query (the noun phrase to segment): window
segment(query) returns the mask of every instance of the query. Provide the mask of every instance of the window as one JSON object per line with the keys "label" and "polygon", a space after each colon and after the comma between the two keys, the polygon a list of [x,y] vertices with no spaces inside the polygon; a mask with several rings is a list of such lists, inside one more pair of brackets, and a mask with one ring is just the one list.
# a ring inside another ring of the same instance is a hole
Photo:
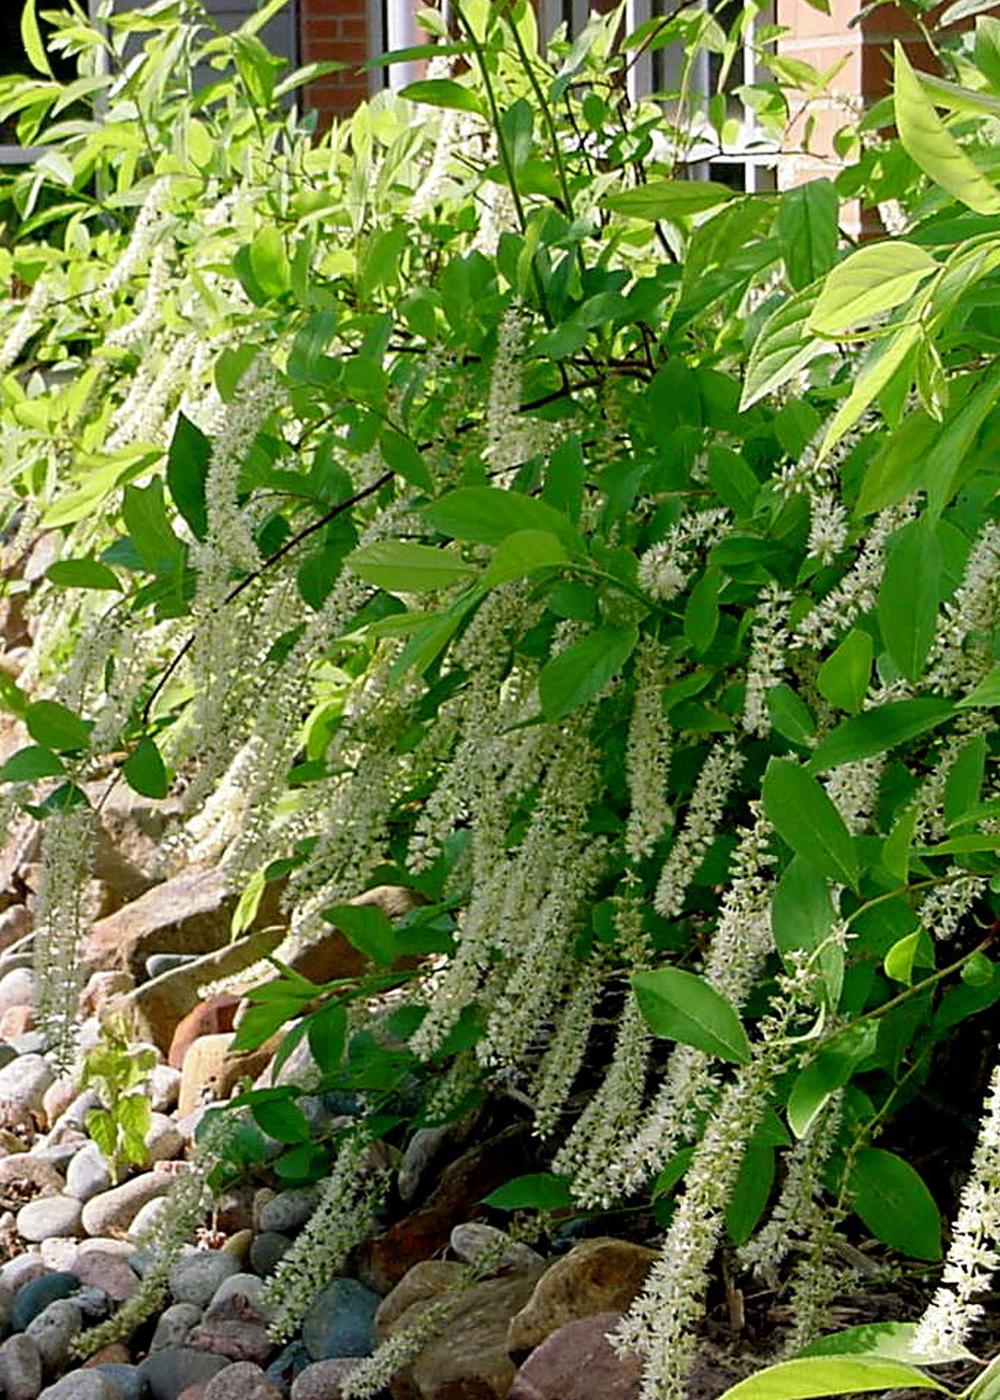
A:
{"label": "window", "polygon": [[[775,0],[767,0],[757,21],[748,27],[724,80],[724,139],[721,143],[708,117],[708,104],[719,85],[722,68],[722,55],[704,50],[697,54],[687,78],[690,93],[696,98],[691,125],[691,143],[685,168],[691,178],[715,180],[740,190],[751,191],[776,188],[778,145],[764,134],[751,107],[741,100],[738,89],[757,80],[757,62],[753,43],[754,25],[772,21]],[[676,93],[681,87],[684,56],[679,42],[658,47],[651,45],[634,56],[628,67],[628,91],[634,101],[655,93]],[[540,16],[544,33],[548,33],[565,21],[570,34],[579,32],[593,6],[586,0],[540,0]],[[625,9],[625,32],[630,32],[658,17],[666,19],[683,6],[684,0],[628,0]],[[743,0],[701,0],[702,7],[708,9],[727,34],[743,12]]]}

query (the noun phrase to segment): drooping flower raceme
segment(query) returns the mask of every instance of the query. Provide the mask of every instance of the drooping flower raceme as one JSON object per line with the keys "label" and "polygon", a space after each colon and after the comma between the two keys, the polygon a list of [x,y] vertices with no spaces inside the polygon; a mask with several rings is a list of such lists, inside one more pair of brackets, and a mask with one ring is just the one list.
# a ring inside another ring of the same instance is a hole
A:
{"label": "drooping flower raceme", "polygon": [[913,1344],[915,1352],[929,1357],[954,1355],[955,1349],[966,1342],[974,1325],[985,1315],[980,1298],[990,1289],[994,1275],[1000,1268],[1000,1066],[992,1073],[968,1180],[964,1187],[940,1286],[920,1322]]}

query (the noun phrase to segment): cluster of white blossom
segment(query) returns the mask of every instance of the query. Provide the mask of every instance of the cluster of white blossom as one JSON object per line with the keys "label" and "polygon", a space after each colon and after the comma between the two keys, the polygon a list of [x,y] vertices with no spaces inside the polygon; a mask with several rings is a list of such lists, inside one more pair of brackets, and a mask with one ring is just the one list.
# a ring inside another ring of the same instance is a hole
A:
{"label": "cluster of white blossom", "polygon": [[941,882],[924,897],[917,912],[921,924],[931,936],[939,941],[949,941],[955,934],[974,903],[989,887],[989,876],[965,873],[959,867],[950,866]]}
{"label": "cluster of white blossom", "polygon": [[84,926],[84,903],[92,868],[92,855],[96,832],[96,816],[88,804],[83,803],[49,814],[44,827],[41,858],[42,876],[34,917],[35,929],[33,944],[37,993],[36,1022],[58,1064],[65,1069],[73,1062],[79,1025],[77,1007],[81,986],[78,949]]}
{"label": "cluster of white blossom", "polygon": [[669,529],[665,538],[648,548],[639,558],[638,581],[645,592],[656,601],[666,603],[678,597],[687,585],[698,555],[708,551],[724,537],[730,526],[729,511],[720,508],[703,510],[685,515]]}
{"label": "cluster of white blossom", "polygon": [[916,1353],[927,1357],[949,1357],[966,1342],[973,1327],[985,1314],[980,1300],[992,1285],[993,1276],[1000,1270],[1000,1067],[992,1073],[968,1180],[964,1188],[939,1289],[924,1314],[912,1343]]}
{"label": "cluster of white blossom", "polygon": [[817,648],[831,641],[848,629],[857,618],[875,606],[884,571],[887,544],[892,534],[915,515],[916,506],[912,500],[890,507],[879,512],[865,536],[863,545],[853,564],[836,585],[808,612],[791,627],[792,646]]}
{"label": "cluster of white blossom", "polygon": [[742,719],[743,728],[749,733],[758,737],[766,737],[771,731],[771,719],[768,703],[769,693],[782,682],[785,668],[785,654],[788,643],[787,618],[791,595],[773,582],[765,588],[758,601],[751,631],[750,653],[747,665],[745,698]]}
{"label": "cluster of white blossom", "polygon": [[128,244],[113,266],[101,285],[100,292],[103,298],[110,297],[129,283],[150,255],[167,219],[165,204],[170,185],[170,179],[164,176],[156,179],[151,186],[136,218]]}
{"label": "cluster of white blossom", "polygon": [[275,1309],[269,1333],[278,1344],[287,1340],[297,1329],[314,1298],[341,1269],[349,1253],[369,1235],[373,1226],[373,1212],[383,1196],[388,1180],[387,1169],[379,1164],[371,1142],[358,1132],[342,1144],[332,1168],[321,1187],[319,1204],[293,1245],[280,1260],[263,1293],[264,1301]]}
{"label": "cluster of white blossom", "polygon": [[885,755],[876,755],[840,765],[832,771],[825,783],[826,791],[852,834],[861,834],[868,826],[875,812],[882,778],[885,767]]}
{"label": "cluster of white blossom", "polygon": [[650,855],[662,834],[674,821],[667,794],[672,748],[672,735],[663,700],[663,691],[667,673],[662,649],[653,638],[643,639],[637,654],[635,674],[635,689],[626,747],[626,767],[630,804],[625,836],[625,848],[630,860],[637,861]]}
{"label": "cluster of white blossom", "polygon": [[5,374],[14,366],[27,344],[44,323],[53,295],[50,283],[43,273],[35,282],[17,317],[0,344],[0,375]]}
{"label": "cluster of white blossom", "polygon": [[773,1287],[779,1268],[796,1244],[812,1231],[824,1189],[822,1174],[833,1148],[840,1127],[842,1093],[834,1094],[786,1158],[785,1174],[779,1196],[766,1222],[739,1251],[741,1266],[754,1270]]}
{"label": "cluster of white blossom", "polygon": [[489,466],[492,478],[498,486],[509,485],[514,472],[536,449],[536,426],[521,415],[522,361],[527,337],[528,317],[518,302],[511,302],[500,321],[491,372],[485,419],[486,443],[483,455]]}
{"label": "cluster of white blossom", "polygon": [[584,961],[579,960],[571,972],[571,988],[556,1015],[554,1029],[533,1079],[532,1092],[535,1108],[535,1132],[542,1138],[552,1135],[587,1051],[597,1003],[602,984],[602,966],[600,958],[592,957]]}
{"label": "cluster of white blossom", "polygon": [[810,496],[810,528],[806,551],[810,557],[816,558],[829,565],[846,546],[848,535],[848,512],[833,490],[816,490]]}
{"label": "cluster of white blossom", "polygon": [[131,320],[113,329],[104,340],[105,349],[132,350],[151,334],[160,322],[163,302],[170,286],[171,276],[171,265],[166,249],[161,245],[156,248],[152,256],[142,306]]}
{"label": "cluster of white blossom", "polygon": [[928,662],[925,680],[928,687],[951,696],[972,689],[990,669],[995,654],[994,639],[1000,616],[1000,524],[990,522],[984,526],[972,547],[960,586],[945,606]]}
{"label": "cluster of white blossom", "polygon": [[758,1125],[777,1074],[781,1071],[788,1053],[787,1039],[803,1008],[814,1002],[815,980],[804,968],[779,977],[779,993],[769,1013],[761,1020],[749,1062],[724,1086],[695,1149],[664,1243],[641,1292],[614,1333],[615,1347],[623,1354],[638,1353],[645,1359],[640,1400],[686,1400],[688,1380],[697,1349],[696,1327],[701,1316],[711,1266],[724,1226],[724,1214],[743,1161],[746,1148]]}
{"label": "cluster of white blossom", "polygon": [[662,868],[655,894],[654,901],[657,912],[666,918],[676,918],[682,912],[687,891],[714,838],[736,779],[745,761],[732,738],[726,738],[715,743],[707,755],[697,780],[682,823]]}

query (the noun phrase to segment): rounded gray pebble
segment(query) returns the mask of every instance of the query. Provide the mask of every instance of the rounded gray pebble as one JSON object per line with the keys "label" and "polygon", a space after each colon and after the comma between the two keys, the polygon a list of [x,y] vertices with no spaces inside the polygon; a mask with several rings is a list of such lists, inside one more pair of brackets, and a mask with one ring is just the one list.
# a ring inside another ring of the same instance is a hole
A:
{"label": "rounded gray pebble", "polygon": [[80,1232],[82,1205],[79,1200],[67,1195],[41,1196],[22,1206],[17,1215],[17,1229],[22,1238],[35,1243],[54,1238],[75,1238]]}
{"label": "rounded gray pebble", "polygon": [[177,1348],[183,1346],[192,1330],[201,1320],[202,1312],[200,1308],[190,1303],[175,1303],[164,1310],[157,1323],[149,1349],[151,1354],[169,1348]]}
{"label": "rounded gray pebble", "polygon": [[74,1339],[82,1329],[82,1313],[75,1303],[67,1299],[60,1299],[50,1304],[27,1326],[26,1333],[35,1343],[41,1356],[44,1369],[51,1373],[60,1370],[69,1358],[71,1347]]}
{"label": "rounded gray pebble", "polygon": [[191,1303],[202,1308],[207,1305],[225,1279],[239,1272],[239,1262],[231,1255],[218,1251],[199,1251],[183,1257],[176,1262],[170,1272],[169,1287],[175,1301]]}
{"label": "rounded gray pebble", "polygon": [[259,1211],[258,1223],[261,1232],[285,1232],[297,1229],[306,1223],[314,1212],[318,1203],[318,1193],[313,1187],[302,1187],[282,1192],[266,1202]]}
{"label": "rounded gray pebble", "polygon": [[265,1277],[272,1273],[280,1260],[290,1247],[292,1242],[288,1236],[279,1232],[269,1231],[257,1235],[253,1241],[250,1252],[250,1261],[253,1268],[258,1275]]}
{"label": "rounded gray pebble", "polygon": [[97,1367],[73,1371],[43,1391],[38,1400],[123,1400],[123,1393],[110,1377],[106,1376]]}

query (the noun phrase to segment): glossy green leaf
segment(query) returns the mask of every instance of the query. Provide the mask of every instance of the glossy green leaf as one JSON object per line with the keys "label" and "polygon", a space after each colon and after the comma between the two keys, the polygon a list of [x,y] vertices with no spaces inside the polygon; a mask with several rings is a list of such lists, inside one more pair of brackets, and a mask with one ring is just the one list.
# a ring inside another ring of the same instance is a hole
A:
{"label": "glossy green leaf", "polygon": [[453,80],[444,78],[436,79],[431,78],[415,81],[402,88],[400,95],[414,102],[444,108],[481,114],[485,109],[481,98],[469,88]]}
{"label": "glossy green leaf", "polygon": [[798,1074],[791,1087],[786,1112],[789,1125],[796,1137],[801,1139],[806,1135],[834,1094],[845,1086],[858,1068],[874,1051],[877,1038],[877,1028],[872,1022],[857,1022],[828,1041]]}
{"label": "glossy green leaf", "polygon": [[987,744],[984,735],[979,735],[968,742],[959,752],[947,773],[943,802],[946,823],[951,827],[970,811],[978,801],[985,775],[987,754]]}
{"label": "glossy green leaf", "polygon": [[233,1051],[256,1050],[301,1012],[301,1003],[291,999],[280,999],[250,1006],[242,1016],[236,1029],[231,1047]]}
{"label": "glossy green leaf", "polygon": [[168,453],[166,475],[167,486],[175,506],[197,539],[204,539],[208,528],[205,487],[212,450],[211,443],[207,436],[181,412],[179,411]]}
{"label": "glossy green leaf", "polygon": [[784,245],[784,260],[789,281],[795,290],[800,290],[824,275],[835,263],[839,236],[838,222],[839,200],[834,184],[829,179],[816,179],[787,190],[781,195],[775,232]]}
{"label": "glossy green leaf", "polygon": [[861,248],[852,253],[829,274],[809,318],[808,328],[814,333],[831,337],[876,317],[907,301],[923,280],[940,267],[934,258],[919,246],[898,239]]}
{"label": "glossy green leaf", "polygon": [[37,744],[58,751],[80,751],[87,747],[91,726],[90,722],[84,720],[63,704],[50,700],[40,700],[29,705],[25,717],[28,731]]}
{"label": "glossy green leaf", "polygon": [[0,782],[29,782],[48,777],[60,776],[65,773],[65,766],[58,756],[47,747],[35,745],[19,749],[6,760],[0,769]]}
{"label": "glossy green leaf", "polygon": [[943,1391],[944,1387],[912,1365],[891,1359],[857,1356],[800,1357],[776,1364],[746,1378],[722,1393],[718,1400],[818,1400],[822,1397],[910,1388]]}
{"label": "glossy green leaf", "polygon": [[837,913],[833,904],[827,879],[800,856],[795,856],[785,870],[774,892],[771,908],[771,925],[777,951],[787,961],[793,954],[803,951],[813,953],[820,949],[818,964],[823,976],[828,1004],[833,1007],[839,1002],[844,972],[844,951],[830,936],[837,921]]}
{"label": "glossy green leaf", "polygon": [[455,539],[496,545],[515,531],[536,530],[555,534],[570,548],[581,549],[580,537],[568,517],[545,501],[517,492],[482,486],[457,488],[422,509],[421,514],[433,528]]}
{"label": "glossy green leaf", "polygon": [[570,560],[563,542],[556,536],[546,531],[527,530],[515,532],[504,539],[497,548],[481,580],[484,587],[493,587],[526,576],[542,568],[559,567]]}
{"label": "glossy green leaf", "polygon": [[251,242],[249,250],[249,262],[256,283],[268,297],[281,297],[291,289],[291,272],[283,234],[274,226],[261,229]]}
{"label": "glossy green leaf", "polygon": [[824,458],[833,448],[859,421],[865,412],[901,369],[921,341],[922,330],[919,321],[914,320],[904,325],[896,334],[877,340],[852,382],[852,389],[828,426],[820,448],[820,459]]}
{"label": "glossy green leaf", "polygon": [[1000,192],[977,167],[956,141],[940,118],[910,64],[902,44],[897,41],[895,45],[894,81],[894,100],[896,123],[901,141],[908,154],[928,177],[961,202],[980,213],[993,214],[1000,212]]}
{"label": "glossy green leaf", "polygon": [[[926,956],[929,939],[925,930],[919,929],[897,940],[889,950],[883,961],[883,967],[887,977],[908,986],[912,984],[914,968],[918,961],[923,961],[924,966],[933,966],[933,960],[927,961]],[[923,947],[924,957],[920,956]]]}
{"label": "glossy green leaf", "polygon": [[740,408],[745,410],[764,397],[785,385],[816,357],[833,349],[829,341],[812,333],[808,324],[818,295],[815,286],[806,288],[789,298],[784,299],[765,321],[753,345],[744,376]]}
{"label": "glossy green leaf", "polygon": [[903,1361],[918,1365],[971,1359],[972,1354],[963,1346],[956,1344],[947,1348],[944,1354],[936,1353],[932,1356],[919,1352],[914,1345],[920,1326],[914,1322],[885,1322],[860,1324],[837,1333],[818,1338],[796,1353],[797,1357],[862,1354],[873,1357]]}
{"label": "glossy green leaf", "polygon": [[710,181],[666,179],[649,181],[630,189],[606,196],[601,202],[605,207],[627,216],[648,220],[670,220],[693,215],[718,206],[734,198],[734,191],[726,185]]}
{"label": "glossy green leaf", "polygon": [[731,1241],[736,1247],[746,1243],[757,1226],[767,1205],[776,1174],[775,1153],[772,1146],[752,1141],[747,1147],[740,1170],[725,1209],[726,1228]]}
{"label": "glossy green leaf", "polygon": [[979,708],[993,708],[1000,705],[1000,665],[994,667],[984,680],[967,695],[961,698],[957,703],[958,709]]}
{"label": "glossy green leaf", "polygon": [[341,1063],[346,1045],[348,1028],[346,1007],[343,1002],[330,1002],[310,1016],[307,1023],[307,1034],[310,1051],[322,1075],[332,1075]]}
{"label": "glossy green leaf", "polygon": [[433,487],[433,480],[425,459],[412,440],[395,430],[387,429],[380,436],[380,450],[387,465],[411,484],[422,490],[430,491]]}
{"label": "glossy green leaf", "polygon": [[852,629],[841,641],[833,653],[824,661],[817,674],[817,687],[824,698],[834,705],[853,714],[860,709],[869,687],[874,648],[870,634],[861,629]]}
{"label": "glossy green leaf", "polygon": [[[44,75],[52,78],[52,70],[40,32],[36,4],[36,0],[23,0],[20,27],[21,40],[26,55],[33,68]],[[17,0],[11,0],[12,4]]]}
{"label": "glossy green leaf", "polygon": [[265,1133],[283,1143],[291,1144],[304,1143],[310,1140],[311,1134],[309,1123],[301,1109],[289,1098],[279,1099],[275,1098],[261,1101],[251,1101],[250,1108],[255,1121]]}
{"label": "glossy green leaf", "polygon": [[453,551],[404,541],[384,540],[365,546],[349,554],[345,563],[364,580],[393,593],[423,593],[449,587],[472,576],[473,570]]}
{"label": "glossy green leaf", "polygon": [[947,700],[931,697],[888,702],[842,722],[818,744],[808,764],[810,773],[819,773],[884,751],[931,731],[953,717],[957,707]]}
{"label": "glossy green leaf", "polygon": [[323,918],[340,930],[351,944],[381,966],[390,966],[400,954],[400,948],[392,923],[382,909],[373,904],[369,905],[350,904],[334,906],[323,911]]}
{"label": "glossy green leaf", "polygon": [[141,795],[154,799],[166,798],[169,788],[168,774],[156,742],[152,738],[144,737],[138,744],[123,765],[123,773],[130,787]]}
{"label": "glossy green leaf", "polygon": [[904,676],[913,683],[920,679],[935,636],[941,589],[942,556],[940,544],[931,519],[925,515],[902,527],[890,540],[877,606],[879,626],[888,651]]}
{"label": "glossy green leaf", "polygon": [[778,833],[792,849],[819,872],[842,884],[856,888],[858,877],[858,863],[854,841],[837,809],[818,781],[804,768],[791,759],[771,759],[764,776],[762,792],[765,811]]}
{"label": "glossy green leaf", "polygon": [[896,1154],[880,1148],[866,1147],[859,1152],[849,1179],[854,1208],[866,1227],[881,1241],[915,1258],[931,1261],[940,1260],[942,1222],[937,1206],[921,1176],[910,1164]]}
{"label": "glossy green leaf", "polygon": [[751,1049],[745,1031],[733,1007],[702,978],[678,968],[668,967],[634,974],[632,982],[641,1014],[654,1035],[688,1044],[714,1057],[739,1064],[748,1063]]}
{"label": "glossy green leaf", "polygon": [[113,570],[93,558],[79,558],[55,561],[46,571],[46,577],[55,584],[66,587],[114,591],[121,590],[121,585]]}
{"label": "glossy green leaf", "polygon": [[548,1172],[527,1174],[515,1177],[483,1198],[482,1203],[498,1210],[510,1211],[521,1210],[562,1210],[574,1205],[569,1179]]}
{"label": "glossy green leaf", "polygon": [[543,717],[550,721],[561,719],[598,695],[622,668],[637,644],[639,631],[635,626],[615,627],[607,626],[596,629],[547,661],[539,676],[538,687]]}

